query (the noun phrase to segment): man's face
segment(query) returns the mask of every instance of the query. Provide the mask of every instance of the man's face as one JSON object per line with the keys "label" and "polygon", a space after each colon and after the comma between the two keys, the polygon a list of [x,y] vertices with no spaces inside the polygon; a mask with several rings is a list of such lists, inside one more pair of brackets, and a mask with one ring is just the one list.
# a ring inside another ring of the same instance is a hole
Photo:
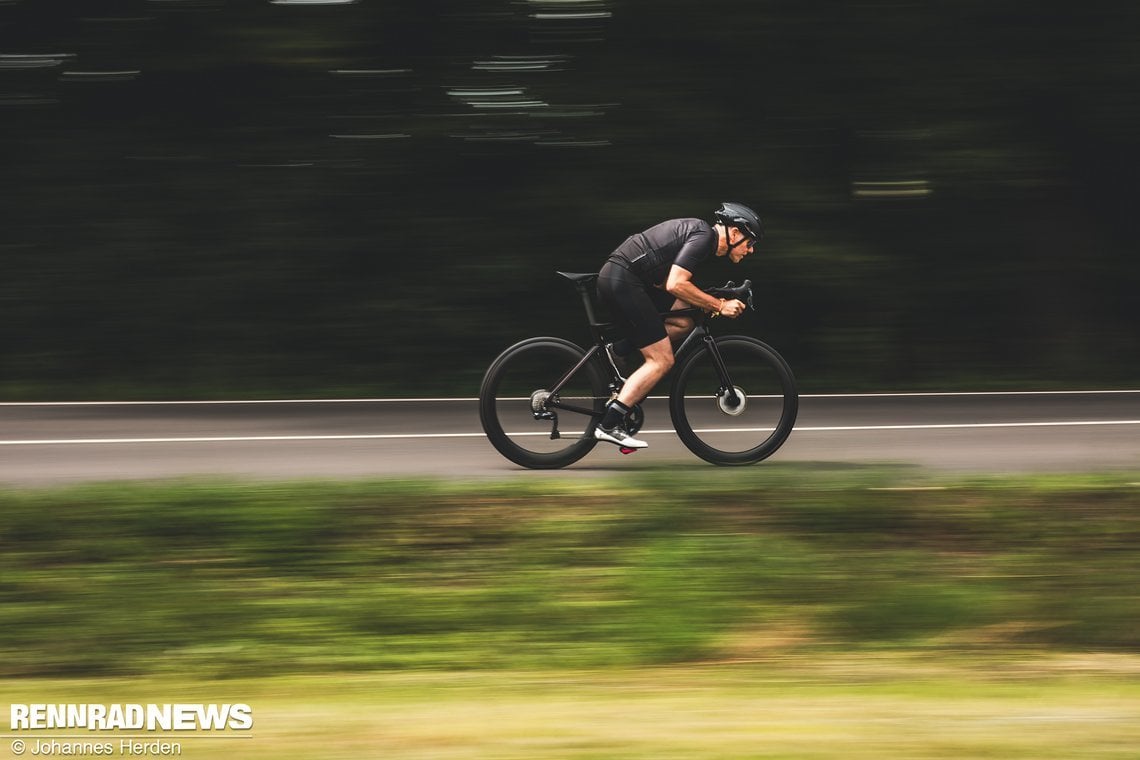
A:
{"label": "man's face", "polygon": [[744,258],[752,253],[754,249],[756,241],[750,237],[738,228],[734,227],[729,229],[729,243],[734,244],[740,241],[744,241],[730,249],[729,255],[730,260],[735,264],[740,263]]}

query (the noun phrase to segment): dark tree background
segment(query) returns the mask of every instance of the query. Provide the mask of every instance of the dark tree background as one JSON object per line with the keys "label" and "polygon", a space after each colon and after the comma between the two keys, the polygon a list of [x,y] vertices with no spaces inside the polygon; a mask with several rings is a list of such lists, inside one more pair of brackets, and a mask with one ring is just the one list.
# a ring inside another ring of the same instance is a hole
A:
{"label": "dark tree background", "polygon": [[854,0],[562,0],[277,0],[0,0],[0,209],[0,395],[9,399],[374,394],[474,393],[488,360],[515,339],[544,332],[584,339],[578,302],[553,270],[592,270],[626,236],[669,216],[709,216],[720,200],[741,200],[761,210],[770,230],[759,254],[737,269],[719,262],[698,274],[705,283],[748,276],[758,283],[759,312],[734,327],[771,341],[790,359],[806,390],[1101,386],[1133,385],[1140,365],[1136,201],[1140,159],[1140,6],[1122,2]]}

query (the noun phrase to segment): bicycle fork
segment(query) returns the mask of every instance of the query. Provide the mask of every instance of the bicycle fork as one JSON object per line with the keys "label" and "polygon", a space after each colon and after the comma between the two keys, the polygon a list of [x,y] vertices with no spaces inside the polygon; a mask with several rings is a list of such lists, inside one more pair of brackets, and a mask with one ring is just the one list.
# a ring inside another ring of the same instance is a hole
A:
{"label": "bicycle fork", "polygon": [[703,341],[713,360],[720,386],[715,398],[722,399],[726,406],[731,409],[738,407],[743,401],[732,380],[727,366],[712,334],[703,325],[698,329],[692,331],[685,339],[674,354],[680,356],[690,344],[699,339]]}

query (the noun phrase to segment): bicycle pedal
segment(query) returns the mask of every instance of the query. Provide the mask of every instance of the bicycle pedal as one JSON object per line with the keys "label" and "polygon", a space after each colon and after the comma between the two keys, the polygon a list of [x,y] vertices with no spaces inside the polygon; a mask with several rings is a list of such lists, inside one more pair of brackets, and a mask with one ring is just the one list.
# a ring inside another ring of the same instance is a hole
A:
{"label": "bicycle pedal", "polygon": [[626,455],[631,454],[637,451],[639,449],[627,447],[620,447],[619,449],[622,454]]}

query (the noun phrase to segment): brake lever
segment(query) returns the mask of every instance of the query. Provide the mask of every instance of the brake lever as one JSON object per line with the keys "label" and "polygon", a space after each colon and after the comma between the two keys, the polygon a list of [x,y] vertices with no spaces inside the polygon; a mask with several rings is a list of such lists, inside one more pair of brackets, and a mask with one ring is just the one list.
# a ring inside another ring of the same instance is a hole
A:
{"label": "brake lever", "polygon": [[755,312],[755,309],[751,279],[746,279],[739,287],[735,285],[734,281],[729,281],[723,286],[710,289],[708,292],[715,295],[730,296],[746,302],[747,306]]}
{"label": "brake lever", "polygon": [[751,310],[755,311],[752,285],[750,279],[746,279],[742,286],[742,287],[747,289],[747,297],[746,301],[747,305]]}

